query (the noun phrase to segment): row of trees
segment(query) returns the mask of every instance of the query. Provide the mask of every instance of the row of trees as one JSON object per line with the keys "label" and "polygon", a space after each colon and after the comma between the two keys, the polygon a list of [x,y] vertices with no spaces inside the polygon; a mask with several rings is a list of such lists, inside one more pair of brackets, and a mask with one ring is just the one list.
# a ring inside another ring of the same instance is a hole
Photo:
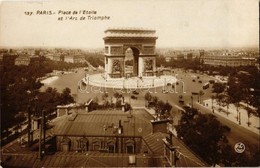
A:
{"label": "row of trees", "polygon": [[7,129],[22,122],[26,119],[24,113],[28,112],[28,107],[30,103],[32,107],[37,105],[37,107],[33,107],[33,109],[36,113],[43,109],[49,111],[53,111],[58,104],[64,104],[72,102],[74,101],[68,88],[64,89],[62,93],[58,93],[56,89],[48,88],[43,92],[38,91],[43,85],[38,79],[44,76],[48,73],[52,72],[53,68],[57,68],[54,66],[49,66],[49,61],[44,59],[38,63],[40,64],[31,64],[28,66],[8,66],[4,67],[0,73],[1,79],[1,116],[1,120],[6,122],[1,122],[1,132],[8,132]]}
{"label": "row of trees", "polygon": [[150,107],[155,109],[155,113],[156,113],[158,119],[166,119],[170,117],[172,106],[171,104],[167,102],[163,102],[162,100],[159,100],[157,96],[152,96],[150,92],[147,92],[145,95],[146,104],[150,109]]}
{"label": "row of trees", "polygon": [[[226,111],[228,116],[229,105],[233,103],[236,107],[237,112],[237,116],[239,116],[240,102],[244,102],[248,105],[245,108],[247,112],[248,120],[248,126],[250,125],[250,121],[249,120],[251,115],[256,115],[260,117],[260,113],[259,109],[260,103],[259,101],[260,97],[258,93],[260,88],[256,84],[260,82],[257,76],[254,77],[254,76],[248,73],[244,74],[238,73],[231,76],[230,76],[227,84],[219,83],[214,83],[212,88],[213,88],[212,92],[216,94],[216,95],[211,98],[218,100],[217,101],[219,107],[223,105],[227,107]],[[249,105],[256,107],[256,111],[252,110],[252,108],[249,108]],[[238,117],[237,119],[240,124],[240,118]]]}
{"label": "row of trees", "polygon": [[195,71],[198,70],[203,70],[203,61],[198,58],[190,59],[177,59],[177,60],[172,58],[169,62],[166,62],[165,57],[163,56],[159,56],[157,57],[156,58],[156,65],[157,67],[162,66],[167,67],[178,68],[182,68],[187,70],[190,69]]}
{"label": "row of trees", "polygon": [[239,167],[246,166],[259,166],[260,164],[259,158],[260,152],[248,153],[235,153],[233,148],[228,142],[227,136],[230,131],[230,128],[221,124],[216,118],[216,117],[210,114],[203,114],[199,113],[197,109],[187,107],[181,118],[180,123],[176,128],[178,137],[182,139],[187,146],[188,146],[209,164],[212,165],[217,165],[215,164],[232,167],[241,166]]}
{"label": "row of trees", "polygon": [[44,70],[45,68],[48,72],[52,72],[52,70],[67,71],[71,69],[82,67],[88,67],[87,63],[72,63],[60,61],[54,61],[47,59],[45,59],[44,63],[45,67]]}
{"label": "row of trees", "polygon": [[253,74],[257,72],[257,68],[254,66],[241,66],[237,67],[223,66],[215,66],[204,64],[204,63],[203,59],[197,57],[192,59],[177,59],[177,60],[173,58],[168,62],[167,63],[164,56],[159,56],[157,57],[156,58],[156,65],[157,67],[161,66],[175,68],[182,68],[186,70],[190,70],[204,72],[209,72],[209,74],[213,74],[213,72],[217,72],[220,74],[218,75],[227,76],[234,74],[235,74],[240,71],[245,71],[251,73],[249,74]]}
{"label": "row of trees", "polygon": [[[163,56],[159,56],[157,59],[157,67],[162,65],[167,67],[178,68],[182,68],[186,70],[190,70],[203,72],[207,71],[209,74],[213,74],[213,72],[217,72],[219,74],[223,76],[228,76],[229,78],[227,85],[224,85],[220,83],[215,83],[213,90],[216,94],[213,98],[218,100],[218,104],[223,104],[227,105],[227,111],[230,103],[235,104],[239,111],[239,103],[242,101],[249,105],[253,106],[257,109],[256,112],[257,115],[260,116],[260,84],[259,86],[260,80],[260,73],[256,66],[251,66],[230,67],[226,66],[217,66],[205,65],[202,60],[198,58],[190,59],[185,59],[179,60],[171,59],[170,62],[166,62]],[[253,112],[250,108],[247,107],[248,114],[249,118]]]}
{"label": "row of trees", "polygon": [[[106,93],[103,93],[101,97],[101,101],[97,98],[99,97],[95,97],[92,102],[92,110],[103,109],[116,109],[120,110],[122,107],[122,103],[124,102],[124,98],[123,95],[118,93],[119,92],[115,92],[113,96],[114,97],[108,97],[110,96]],[[131,105],[128,103],[126,102],[124,103],[125,111],[128,111],[132,109]]]}
{"label": "row of trees", "polygon": [[104,56],[100,54],[97,54],[93,56],[86,56],[86,60],[93,66],[97,68],[99,66],[103,66],[104,68]]}

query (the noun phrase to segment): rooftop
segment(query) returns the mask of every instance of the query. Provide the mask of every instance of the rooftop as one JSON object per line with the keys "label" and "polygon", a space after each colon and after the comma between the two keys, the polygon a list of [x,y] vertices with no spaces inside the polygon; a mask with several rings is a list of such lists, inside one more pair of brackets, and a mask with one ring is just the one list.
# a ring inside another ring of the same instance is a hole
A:
{"label": "rooftop", "polygon": [[[163,148],[164,144],[163,139],[168,135],[160,132],[152,133],[152,126],[150,122],[153,117],[144,110],[140,109],[138,110],[134,110],[130,113],[126,112],[111,110],[105,110],[93,111],[88,113],[84,111],[79,111],[77,115],[73,114],[68,116],[63,116],[55,119],[55,126],[52,131],[47,131],[47,136],[55,134],[65,135],[79,135],[96,136],[100,135],[105,136],[115,135],[115,131],[119,124],[120,119],[123,127],[123,132],[122,136],[142,136],[144,141],[148,146],[149,150],[153,153],[144,153],[136,154],[136,166],[141,167],[150,167],[163,166],[165,161],[163,157]],[[129,162],[129,154],[123,153],[103,153],[98,151],[76,152],[78,151],[62,152],[57,152],[52,155],[45,155],[42,160],[37,159],[38,152],[31,151],[25,147],[20,147],[17,140],[3,147],[1,158],[2,163],[1,164],[4,168],[5,166],[16,167],[127,167]],[[180,160],[177,161],[177,166],[184,167],[192,167],[207,166],[187,147],[177,138],[173,136],[173,145],[176,146],[180,154]]]}
{"label": "rooftop", "polygon": [[[203,167],[208,166],[203,162],[183,143],[175,137],[173,135],[173,144],[178,150],[180,154],[180,158],[177,162],[177,167]],[[164,147],[164,143],[162,139],[166,138],[167,134],[163,133],[157,132],[158,133],[150,134],[144,137],[144,140],[148,145],[153,154],[156,154],[163,155],[164,150],[163,145]]]}
{"label": "rooftop", "polygon": [[105,30],[105,33],[111,31],[127,31],[125,32],[130,31],[145,32],[151,32],[155,33],[156,31],[152,29],[144,28],[138,27],[140,28],[136,27],[117,27],[113,28],[107,28],[109,29]]}
{"label": "rooftop", "polygon": [[156,34],[155,36],[156,31],[151,29],[139,28],[107,28],[109,29],[105,30],[105,35],[104,39],[113,38],[148,38],[157,39]]}
{"label": "rooftop", "polygon": [[106,110],[108,111],[94,111],[89,113],[85,112],[79,112],[73,121],[70,116],[66,116],[65,120],[61,122],[56,123],[54,134],[59,135],[87,136],[113,136],[117,135],[117,130],[119,126],[119,122],[121,119],[121,124],[123,128],[123,132],[120,136],[143,136],[148,134],[152,132],[152,126],[149,120],[152,120],[151,116],[147,115],[147,120],[143,119],[137,115],[132,115],[128,112],[124,113],[121,111],[112,111]]}

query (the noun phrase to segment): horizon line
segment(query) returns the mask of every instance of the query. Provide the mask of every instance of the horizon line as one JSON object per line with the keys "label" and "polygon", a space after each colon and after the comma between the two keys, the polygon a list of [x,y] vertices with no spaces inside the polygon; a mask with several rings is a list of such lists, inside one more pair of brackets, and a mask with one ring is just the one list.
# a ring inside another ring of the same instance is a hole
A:
{"label": "horizon line", "polygon": [[[177,46],[156,46],[156,49],[175,49],[173,48],[180,49],[225,49],[242,48],[250,48],[259,49],[259,46],[255,45],[257,46],[235,46],[227,47],[229,46],[219,47],[197,47],[181,46],[183,47]],[[12,49],[21,48],[54,48],[71,49],[104,49],[104,45],[103,47],[78,47],[72,46],[74,47],[62,46],[0,46],[0,49]]]}

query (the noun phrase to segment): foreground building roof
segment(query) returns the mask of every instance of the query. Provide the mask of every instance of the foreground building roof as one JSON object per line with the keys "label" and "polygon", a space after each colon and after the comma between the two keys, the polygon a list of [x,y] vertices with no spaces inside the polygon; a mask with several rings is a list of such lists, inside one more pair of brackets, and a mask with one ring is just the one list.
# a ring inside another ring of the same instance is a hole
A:
{"label": "foreground building roof", "polygon": [[119,121],[121,120],[121,124],[123,128],[122,136],[143,136],[148,134],[152,132],[152,126],[150,120],[153,118],[147,114],[146,119],[143,119],[137,115],[133,116],[128,113],[124,113],[121,111],[96,111],[89,113],[83,112],[79,112],[76,116],[70,115],[72,116],[66,116],[63,121],[56,124],[54,134],[57,135],[62,135],[85,136],[115,136],[117,132],[116,131],[119,125]]}
{"label": "foreground building roof", "polygon": [[[148,146],[150,152],[146,153],[138,153],[134,154],[136,161],[136,167],[162,167],[168,164],[167,163],[164,157],[164,139],[169,135],[161,132],[153,132],[151,121],[154,118],[144,110],[134,110],[130,116],[129,111],[125,113],[120,111],[109,110],[107,111],[94,111],[89,113],[81,111],[76,116],[73,112],[71,115],[59,117],[55,122],[55,127],[47,133],[48,137],[51,134],[58,136],[103,136],[115,136],[115,130],[119,124],[118,121],[121,120],[121,124],[123,127],[123,132],[122,136],[135,136],[142,137],[142,141]],[[71,151],[65,152],[59,151],[51,155],[45,155],[42,160],[38,159],[38,151],[31,151],[27,148],[20,147],[17,140],[3,147],[2,152],[1,159],[3,167],[77,167],[128,167],[131,154],[127,153],[107,153],[96,151]],[[208,166],[186,147],[180,140],[173,136],[173,145],[178,147],[180,158],[177,162],[177,167],[193,167]]]}

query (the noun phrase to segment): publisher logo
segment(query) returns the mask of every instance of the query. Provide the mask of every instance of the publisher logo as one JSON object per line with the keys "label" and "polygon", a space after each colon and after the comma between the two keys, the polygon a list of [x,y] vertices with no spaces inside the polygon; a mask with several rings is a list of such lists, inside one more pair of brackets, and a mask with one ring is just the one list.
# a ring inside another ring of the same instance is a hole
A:
{"label": "publisher logo", "polygon": [[245,145],[241,142],[237,143],[236,143],[234,147],[234,150],[238,153],[243,153],[245,150]]}

